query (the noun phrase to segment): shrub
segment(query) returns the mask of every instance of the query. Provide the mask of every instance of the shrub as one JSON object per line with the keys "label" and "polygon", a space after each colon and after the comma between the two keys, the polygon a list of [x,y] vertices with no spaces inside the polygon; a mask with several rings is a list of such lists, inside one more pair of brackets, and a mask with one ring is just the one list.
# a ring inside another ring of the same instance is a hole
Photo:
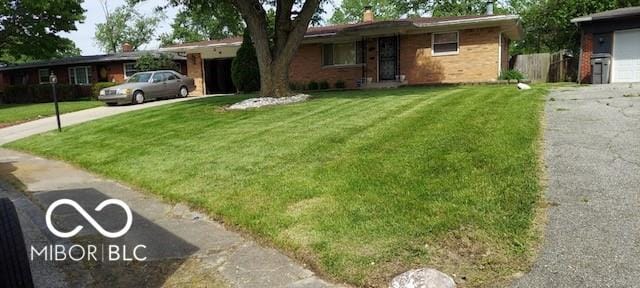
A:
{"label": "shrub", "polygon": [[290,81],[289,86],[292,91],[299,91],[304,90],[306,89],[305,85],[297,82],[291,82]]}
{"label": "shrub", "polygon": [[337,80],[334,87],[337,89],[345,89],[346,87],[346,83],[342,80]]}
{"label": "shrub", "polygon": [[324,80],[320,82],[319,83],[319,89],[324,90],[329,89],[330,87],[330,83],[329,85],[328,81]]}
{"label": "shrub", "polygon": [[260,90],[260,76],[256,52],[254,47],[248,30],[245,30],[242,43],[232,63],[231,72],[232,80],[237,90],[241,92],[251,92]]}
{"label": "shrub", "polygon": [[318,90],[319,88],[319,84],[317,82],[313,81],[312,81],[310,82],[309,82],[308,86],[308,90]]}
{"label": "shrub", "polygon": [[94,83],[91,88],[92,92],[92,98],[95,99],[99,96],[100,90],[117,85],[117,83],[111,82],[96,82],[98,83]]}
{"label": "shrub", "polygon": [[140,71],[166,70],[171,70],[178,71],[177,67],[178,68],[171,55],[166,53],[162,53],[155,55],[151,53],[146,53],[140,57],[136,62],[136,68]]}
{"label": "shrub", "polygon": [[520,71],[513,69],[508,70],[502,71],[502,72],[500,76],[500,80],[515,80],[519,81],[525,79],[525,77]]}
{"label": "shrub", "polygon": [[[21,85],[7,86],[4,91],[4,93],[0,95],[0,103],[9,104],[17,104],[40,103],[53,102],[53,97],[51,85],[47,84],[39,84],[35,85]],[[70,101],[74,100],[87,99],[91,98],[91,86],[81,85],[57,84],[56,87],[56,95],[59,101]]]}

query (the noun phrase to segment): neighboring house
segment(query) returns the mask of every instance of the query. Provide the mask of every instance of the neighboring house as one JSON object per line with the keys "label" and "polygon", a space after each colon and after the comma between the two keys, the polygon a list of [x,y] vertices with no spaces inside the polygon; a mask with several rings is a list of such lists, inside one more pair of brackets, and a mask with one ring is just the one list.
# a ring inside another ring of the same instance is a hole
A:
{"label": "neighboring house", "polygon": [[[337,81],[343,81],[347,88],[366,87],[391,87],[401,85],[484,82],[495,82],[502,71],[508,69],[508,49],[510,41],[520,39],[522,32],[518,17],[511,15],[492,15],[403,19],[387,21],[375,21],[372,12],[368,8],[361,23],[309,28],[290,66],[290,82],[305,85],[312,81],[328,81],[333,88]],[[196,93],[207,94],[212,93],[235,92],[230,76],[231,62],[242,42],[242,38],[225,39],[181,44],[162,48],[159,50],[187,53],[187,74],[196,80]]]}
{"label": "neighboring house", "polygon": [[[135,65],[137,59],[148,53],[156,54],[159,52],[147,51],[140,51],[138,52],[126,52],[102,55],[69,57],[60,59],[34,62],[10,66],[0,67],[0,93],[6,87],[12,85],[30,85],[45,84],[49,82],[49,76],[52,72],[57,76],[59,84],[86,85],[90,85],[97,82],[123,82],[125,78],[132,75],[137,71]],[[174,55],[174,59],[181,73],[186,74],[186,58],[182,56]]]}
{"label": "neighboring house", "polygon": [[582,34],[581,41],[581,51],[579,71],[579,81],[583,83],[592,83],[596,84],[607,83],[617,83],[640,82],[640,7],[633,7],[607,11],[576,18],[570,21],[579,25]]}

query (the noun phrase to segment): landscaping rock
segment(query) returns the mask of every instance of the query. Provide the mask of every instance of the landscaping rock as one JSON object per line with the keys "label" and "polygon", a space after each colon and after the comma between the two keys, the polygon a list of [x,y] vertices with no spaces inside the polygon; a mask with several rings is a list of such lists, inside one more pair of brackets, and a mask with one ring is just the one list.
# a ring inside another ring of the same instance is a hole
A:
{"label": "landscaping rock", "polygon": [[265,106],[278,105],[288,104],[300,102],[307,100],[311,96],[306,94],[299,94],[294,96],[277,98],[273,97],[266,97],[250,98],[234,104],[228,107],[228,109],[233,110],[243,110],[251,108],[257,108]]}
{"label": "landscaping rock", "polygon": [[517,85],[518,89],[523,90],[528,90],[532,88],[528,85],[523,83],[518,83]]}
{"label": "landscaping rock", "polygon": [[408,271],[397,276],[391,281],[390,287],[393,288],[455,288],[456,285],[453,279],[447,275],[437,270],[428,268],[421,268]]}

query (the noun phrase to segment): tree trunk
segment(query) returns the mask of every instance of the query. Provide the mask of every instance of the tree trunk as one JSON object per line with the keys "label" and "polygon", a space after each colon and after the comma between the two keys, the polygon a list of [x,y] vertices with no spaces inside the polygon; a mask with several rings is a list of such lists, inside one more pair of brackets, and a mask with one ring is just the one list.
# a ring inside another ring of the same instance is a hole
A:
{"label": "tree trunk", "polygon": [[266,12],[259,0],[232,0],[232,4],[239,10],[244,19],[251,34],[256,50],[261,80],[261,86],[260,97],[285,97],[293,94],[289,87],[289,66],[302,40],[313,15],[319,6],[319,0],[306,0],[295,20],[290,18],[293,1],[277,1],[278,17],[276,24],[275,47],[271,48],[267,28]]}

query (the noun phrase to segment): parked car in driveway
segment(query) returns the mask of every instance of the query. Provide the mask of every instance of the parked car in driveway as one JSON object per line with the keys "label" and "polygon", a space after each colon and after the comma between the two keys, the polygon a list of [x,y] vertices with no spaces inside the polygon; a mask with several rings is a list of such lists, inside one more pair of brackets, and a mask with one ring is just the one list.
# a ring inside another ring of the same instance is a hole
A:
{"label": "parked car in driveway", "polygon": [[149,71],[137,73],[128,78],[126,82],[122,84],[106,88],[101,90],[98,99],[105,102],[109,105],[124,104],[140,104],[148,100],[181,97],[187,97],[189,93],[195,89],[194,79],[171,70],[160,70],[156,71]]}

